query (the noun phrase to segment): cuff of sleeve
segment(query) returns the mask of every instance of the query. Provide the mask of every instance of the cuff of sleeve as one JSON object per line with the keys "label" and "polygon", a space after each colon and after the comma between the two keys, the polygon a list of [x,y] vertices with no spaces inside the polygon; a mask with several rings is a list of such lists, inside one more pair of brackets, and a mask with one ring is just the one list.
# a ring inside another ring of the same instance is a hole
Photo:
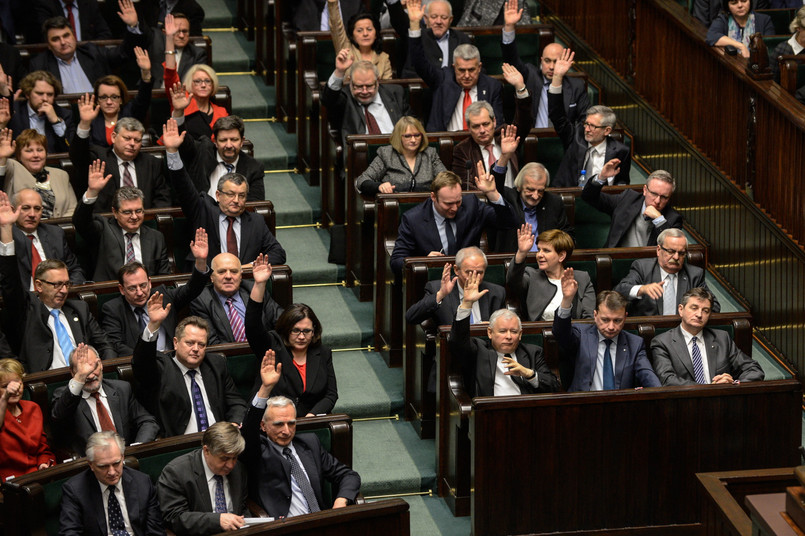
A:
{"label": "cuff of sleeve", "polygon": [[510,31],[503,30],[502,33],[502,42],[504,45],[513,43],[515,39],[516,32],[514,31],[508,32]]}
{"label": "cuff of sleeve", "polygon": [[143,331],[142,336],[143,340],[147,342],[151,342],[155,341],[158,337],[159,329],[158,329],[154,332],[150,331],[147,326],[146,326]]}
{"label": "cuff of sleeve", "polygon": [[185,122],[185,117],[186,116],[182,115],[179,117],[175,117],[173,118],[176,122],[178,127],[184,124]]}
{"label": "cuff of sleeve", "polygon": [[62,120],[58,122],[51,125],[55,134],[60,137],[64,137],[64,136],[66,132],[66,126],[65,122]]}
{"label": "cuff of sleeve", "polygon": [[69,391],[75,396],[80,396],[84,384],[79,382],[74,379],[70,379],[68,386]]}
{"label": "cuff of sleeve", "polygon": [[420,38],[422,33],[422,31],[418,29],[419,30],[413,30],[409,29],[408,34],[409,38]]}
{"label": "cuff of sleeve", "polygon": [[560,306],[557,309],[557,313],[560,318],[569,318],[571,315],[572,310],[573,309],[569,308],[566,309]]}
{"label": "cuff of sleeve", "polygon": [[328,87],[335,91],[340,91],[343,86],[343,79],[336,76],[333,72],[328,80]]}
{"label": "cuff of sleeve", "polygon": [[539,387],[539,375],[537,371],[535,369],[535,374],[533,378],[526,380],[528,383],[534,387]]}
{"label": "cuff of sleeve", "polygon": [[77,137],[81,138],[82,139],[86,139],[88,138],[90,133],[90,129],[85,129],[77,128],[76,133]]}
{"label": "cuff of sleeve", "polygon": [[653,220],[652,221],[653,225],[656,227],[663,225],[667,222],[666,218],[662,215],[657,218]]}
{"label": "cuff of sleeve", "polygon": [[97,197],[89,198],[86,193],[82,196],[82,202],[85,204],[90,205],[94,204],[97,200]]}
{"label": "cuff of sleeve", "polygon": [[496,163],[493,166],[493,171],[502,174],[507,172],[507,168],[505,167],[499,166],[496,161]]}
{"label": "cuff of sleeve", "polygon": [[459,304],[458,310],[457,308],[456,319],[458,321],[463,320],[470,317],[472,310],[470,309],[466,309],[462,308]]}
{"label": "cuff of sleeve", "polygon": [[166,155],[168,167],[169,170],[177,171],[183,169],[183,163],[180,156],[178,152],[174,153],[167,152]]}
{"label": "cuff of sleeve", "polygon": [[256,395],[255,395],[252,401],[252,406],[259,409],[263,409],[267,407],[267,402],[268,398],[262,398]]}
{"label": "cuff of sleeve", "polygon": [[548,86],[548,93],[557,94],[562,94],[562,89],[563,89],[561,85],[557,87],[552,84]]}
{"label": "cuff of sleeve", "polygon": [[498,198],[496,201],[489,201],[493,204],[497,205],[501,205],[501,206],[505,205],[505,202],[501,194]]}
{"label": "cuff of sleeve", "polygon": [[8,243],[0,243],[0,256],[13,256],[15,253],[15,245],[13,240]]}
{"label": "cuff of sleeve", "polygon": [[629,292],[629,296],[634,299],[638,298],[638,292],[640,288],[640,285],[635,285],[633,286],[632,286]]}
{"label": "cuff of sleeve", "polygon": [[517,99],[523,99],[529,97],[529,93],[527,89],[525,91],[521,92],[519,92],[515,91],[516,100]]}

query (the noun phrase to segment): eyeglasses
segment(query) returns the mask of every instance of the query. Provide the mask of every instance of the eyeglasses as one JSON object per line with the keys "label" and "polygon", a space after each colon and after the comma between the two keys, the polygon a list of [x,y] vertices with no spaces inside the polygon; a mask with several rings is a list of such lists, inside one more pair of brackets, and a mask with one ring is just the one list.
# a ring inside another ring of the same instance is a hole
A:
{"label": "eyeglasses", "polygon": [[139,216],[144,214],[144,209],[126,209],[128,210],[125,210],[117,211],[124,216],[129,217],[133,215],[135,215]]}
{"label": "eyeglasses", "polygon": [[369,91],[373,89],[377,86],[377,82],[373,84],[369,85],[352,85],[352,89],[359,91]]}
{"label": "eyeglasses", "polygon": [[594,130],[597,129],[603,129],[607,128],[606,126],[602,126],[596,125],[593,124],[588,122],[584,122],[583,125],[585,128],[589,128]]}
{"label": "eyeglasses", "polygon": [[422,135],[421,133],[416,133],[412,134],[404,134],[401,136],[405,139],[419,139],[423,136]]}
{"label": "eyeglasses", "polygon": [[72,283],[68,281],[64,282],[53,282],[41,279],[36,280],[49,285],[56,291],[60,290],[63,288],[69,289],[72,285]]}
{"label": "eyeglasses", "polygon": [[132,285],[125,287],[125,290],[132,293],[138,291],[136,290],[146,291],[148,288],[149,283],[148,282],[144,282],[136,285]]}
{"label": "eyeglasses", "polygon": [[107,100],[112,101],[116,101],[114,102],[121,100],[121,95],[100,95],[97,97],[99,101],[105,101]]}
{"label": "eyeglasses", "polygon": [[654,197],[657,197],[666,202],[670,199],[670,196],[661,195],[656,193],[652,191],[646,186],[645,187],[645,191],[649,194]]}
{"label": "eyeglasses", "polygon": [[236,198],[239,200],[245,200],[248,195],[244,192],[237,193],[229,191],[218,190],[219,194],[224,197],[228,199]]}
{"label": "eyeglasses", "polygon": [[193,85],[201,86],[204,85],[212,85],[212,80],[208,79],[196,79],[192,80]]}
{"label": "eyeglasses", "polygon": [[313,333],[313,329],[306,328],[306,329],[293,328],[291,331],[291,335],[297,337],[302,334],[305,338],[309,336]]}
{"label": "eyeglasses", "polygon": [[188,29],[178,29],[180,30],[176,30],[175,34],[178,35],[186,35],[190,33],[190,30]]}
{"label": "eyeglasses", "polygon": [[658,246],[659,248],[669,255],[673,257],[673,256],[677,255],[681,258],[685,258],[687,256],[688,252],[685,250],[676,250],[668,248],[662,246]]}

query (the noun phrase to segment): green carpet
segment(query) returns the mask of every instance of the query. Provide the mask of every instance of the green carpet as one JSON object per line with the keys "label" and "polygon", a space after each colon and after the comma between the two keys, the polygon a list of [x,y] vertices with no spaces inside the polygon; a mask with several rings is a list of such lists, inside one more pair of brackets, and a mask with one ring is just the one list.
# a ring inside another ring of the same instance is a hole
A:
{"label": "green carpet", "polygon": [[[245,137],[253,142],[255,150],[255,158],[261,162],[267,171],[293,169],[296,162],[296,140],[295,136],[287,133],[281,124],[267,121],[246,121]],[[234,113],[238,114],[241,112],[241,108],[237,107]]]}
{"label": "green carpet", "polygon": [[352,315],[353,306],[358,307],[371,304],[360,304],[350,290],[339,286],[325,286],[327,287],[294,288],[294,301],[307,304],[313,309],[323,326],[323,334],[322,338],[325,344],[333,348],[357,348],[367,346],[372,336],[372,330],[365,323],[361,323],[360,318]]}
{"label": "green carpet", "polygon": [[291,173],[267,173],[264,180],[266,197],[272,201],[277,212],[277,226],[307,224],[320,218],[320,189],[316,187],[310,187],[302,175]]}
{"label": "green carpet", "polygon": [[[225,74],[219,77],[220,84],[228,86],[233,95],[238,95],[237,104],[237,114],[244,118],[269,118],[274,116],[275,91],[265,86],[260,78],[248,75],[229,75]],[[222,70],[215,59],[215,67],[217,72],[236,72],[232,70]],[[294,148],[297,139],[293,136],[294,142]]]}
{"label": "green carpet", "polygon": [[369,352],[348,351],[350,352],[334,352],[333,359],[340,395],[333,413],[346,413],[355,418],[386,416],[402,413],[403,408],[402,377],[402,368],[389,369],[379,353]]}
{"label": "green carpet", "polygon": [[[287,254],[287,263],[292,267],[294,284],[329,283],[339,281],[338,276],[339,271],[337,266],[327,263],[327,257],[329,245],[329,234],[325,231],[312,228],[294,228],[290,229],[278,229],[277,238],[283,246]],[[342,314],[349,314],[348,311]]]}

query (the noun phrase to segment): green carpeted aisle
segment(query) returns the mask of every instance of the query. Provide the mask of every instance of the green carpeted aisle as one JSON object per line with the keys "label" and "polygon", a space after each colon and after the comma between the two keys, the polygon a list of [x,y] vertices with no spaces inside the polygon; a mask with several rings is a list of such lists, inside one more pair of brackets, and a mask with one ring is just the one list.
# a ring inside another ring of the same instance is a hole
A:
{"label": "green carpeted aisle", "polygon": [[[266,198],[273,202],[277,213],[277,237],[287,252],[287,263],[293,271],[295,301],[307,303],[313,307],[323,324],[325,343],[335,349],[334,362],[339,385],[339,399],[334,412],[348,413],[354,420],[354,467],[362,477],[362,493],[368,497],[427,492],[435,487],[434,440],[421,441],[410,424],[397,418],[403,408],[402,369],[389,369],[379,354],[365,350],[372,338],[372,303],[359,303],[353,293],[340,285],[345,267],[327,263],[329,236],[326,231],[310,226],[320,215],[320,190],[308,185],[304,177],[294,173],[296,138],[286,133],[282,125],[270,121],[274,114],[274,88],[265,86],[261,79],[248,73],[253,68],[254,46],[243,35],[231,29],[234,23],[235,0],[199,0],[206,12],[204,31],[213,41],[213,63],[222,84],[231,87],[234,112],[247,120],[246,137],[254,143],[255,155],[266,167]],[[404,496],[411,506],[411,535],[466,535],[470,532],[469,518],[454,518],[442,499],[425,495]]]}

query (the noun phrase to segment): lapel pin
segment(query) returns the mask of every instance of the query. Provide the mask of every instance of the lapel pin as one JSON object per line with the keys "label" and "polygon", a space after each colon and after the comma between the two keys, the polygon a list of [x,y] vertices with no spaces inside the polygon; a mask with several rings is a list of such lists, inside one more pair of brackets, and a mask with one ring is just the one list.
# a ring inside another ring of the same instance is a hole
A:
{"label": "lapel pin", "polygon": [[74,322],[78,322],[79,321],[78,317],[74,317],[73,320]]}

